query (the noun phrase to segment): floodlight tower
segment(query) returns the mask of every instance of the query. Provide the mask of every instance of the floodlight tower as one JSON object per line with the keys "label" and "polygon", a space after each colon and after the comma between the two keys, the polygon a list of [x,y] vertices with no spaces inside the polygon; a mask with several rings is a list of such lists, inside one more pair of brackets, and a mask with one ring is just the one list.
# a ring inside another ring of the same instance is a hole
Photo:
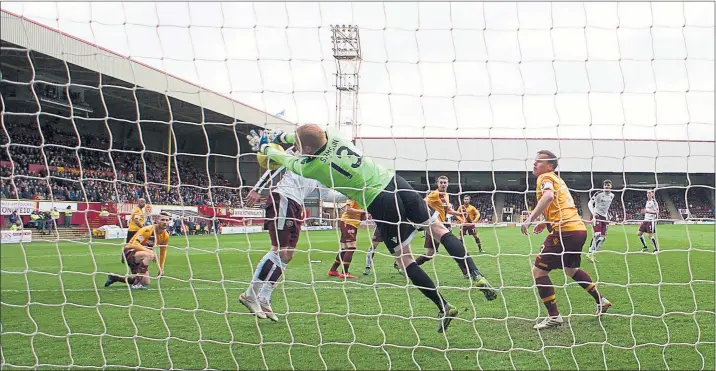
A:
{"label": "floodlight tower", "polygon": [[336,121],[337,129],[346,137],[354,138],[358,136],[358,107],[359,73],[362,58],[360,44],[359,27],[354,25],[331,25],[333,49],[332,48],[336,65]]}

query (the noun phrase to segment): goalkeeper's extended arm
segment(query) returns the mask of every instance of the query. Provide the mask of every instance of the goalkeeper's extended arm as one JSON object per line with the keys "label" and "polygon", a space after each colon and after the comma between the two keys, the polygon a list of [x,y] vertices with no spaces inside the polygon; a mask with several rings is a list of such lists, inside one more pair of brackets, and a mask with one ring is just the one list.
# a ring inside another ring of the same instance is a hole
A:
{"label": "goalkeeper's extended arm", "polygon": [[269,146],[268,144],[263,144],[260,149],[260,152],[269,157],[269,161],[273,161],[283,166],[290,171],[299,175],[302,175],[302,168],[303,166],[302,159],[278,150]]}
{"label": "goalkeeper's extended arm", "polygon": [[319,189],[320,199],[325,202],[343,203],[347,203],[348,198],[339,192],[331,189],[320,187]]}
{"label": "goalkeeper's extended arm", "polygon": [[274,133],[277,135],[274,137],[274,141],[280,143],[295,144],[295,133],[285,133],[281,131]]}

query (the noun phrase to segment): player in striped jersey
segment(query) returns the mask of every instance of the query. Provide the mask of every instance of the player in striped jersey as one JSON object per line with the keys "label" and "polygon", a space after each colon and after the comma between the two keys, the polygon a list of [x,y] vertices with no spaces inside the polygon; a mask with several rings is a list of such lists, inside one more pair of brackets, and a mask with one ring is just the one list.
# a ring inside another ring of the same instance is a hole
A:
{"label": "player in striped jersey", "polygon": [[599,251],[606,238],[609,218],[609,209],[615,196],[611,191],[612,187],[612,183],[611,180],[604,180],[603,185],[603,191],[595,194],[588,203],[588,207],[592,215],[593,235],[587,256],[590,261],[597,262],[593,254]]}
{"label": "player in striped jersey", "polygon": [[[299,239],[304,212],[304,199],[318,187],[322,200],[336,202],[346,200],[345,196],[324,187],[316,180],[306,178],[286,170],[276,186],[272,188],[266,200],[266,212],[264,224],[264,229],[268,230],[271,241],[271,248],[257,264],[251,283],[245,292],[239,296],[239,301],[251,312],[261,319],[268,318],[273,321],[279,321],[271,306],[271,295],[279,280],[283,276],[288,264],[292,260],[295,249]],[[254,206],[260,199],[259,192],[267,186],[283,170],[279,169],[275,171],[267,170],[247,196],[245,204],[249,207]],[[293,155],[293,151],[289,149],[285,153]]]}

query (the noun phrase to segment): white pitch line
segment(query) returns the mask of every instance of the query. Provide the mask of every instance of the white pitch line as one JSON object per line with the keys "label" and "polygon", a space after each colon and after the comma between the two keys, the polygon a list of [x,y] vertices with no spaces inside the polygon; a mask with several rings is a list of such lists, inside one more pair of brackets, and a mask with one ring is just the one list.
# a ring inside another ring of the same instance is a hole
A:
{"label": "white pitch line", "polygon": [[[8,289],[2,289],[0,292],[18,293],[37,292],[97,292],[109,290],[113,290],[115,289],[98,290],[86,288],[88,289],[66,289],[62,290],[58,289],[32,289],[28,290]],[[206,287],[198,287],[194,288],[182,287],[177,287],[175,288],[162,288],[161,292],[168,291],[213,291],[246,290],[246,287],[228,287],[224,288]],[[344,290],[343,287],[328,286],[324,287],[310,287],[293,287],[277,288],[276,291],[286,290],[290,291],[294,290],[298,291],[303,290],[314,290],[318,291],[327,290]],[[380,290],[387,289],[392,289],[405,290],[405,287],[374,286],[370,285],[357,285],[354,287],[349,287],[345,288],[346,291],[357,290],[376,289]],[[141,291],[160,291],[158,288],[149,288],[146,290]],[[122,283],[116,283],[115,287],[122,287]]]}

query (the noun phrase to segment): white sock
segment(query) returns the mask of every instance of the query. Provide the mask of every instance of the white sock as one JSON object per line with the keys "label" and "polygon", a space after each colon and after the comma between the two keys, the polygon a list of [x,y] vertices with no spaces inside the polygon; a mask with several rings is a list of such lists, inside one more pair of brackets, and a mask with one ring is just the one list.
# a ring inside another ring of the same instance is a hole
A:
{"label": "white sock", "polygon": [[271,298],[271,296],[276,286],[277,285],[273,285],[269,282],[264,282],[263,286],[259,294],[259,298],[266,301],[266,302],[270,302]]}
{"label": "white sock", "polygon": [[593,253],[598,250],[597,246],[599,239],[601,236],[601,234],[597,232],[598,233],[594,233],[592,239],[589,249],[589,253]]}
{"label": "white sock", "polygon": [[597,241],[595,251],[600,251],[601,247],[603,244],[605,240],[605,237],[600,237]]}
{"label": "white sock", "polygon": [[367,251],[366,260],[366,268],[370,268],[372,267],[373,257],[375,250],[375,248],[371,245],[368,252]]}
{"label": "white sock", "polygon": [[267,278],[272,276],[276,269],[281,269],[283,273],[281,275],[276,282],[272,283],[268,281],[264,281],[259,294],[259,298],[263,299],[268,302],[270,302],[271,296],[278,283],[283,277],[285,275],[285,271],[288,265],[280,259],[277,254],[274,254],[276,259],[275,262],[272,258],[274,265],[267,275]]}
{"label": "white sock", "polygon": [[254,272],[251,283],[248,288],[245,295],[251,298],[255,298],[258,296],[263,284],[263,280],[259,279],[259,275],[262,270],[264,266],[269,260],[274,261],[274,254],[276,259],[278,259],[277,254],[272,251],[268,251],[262,258],[257,265]]}

